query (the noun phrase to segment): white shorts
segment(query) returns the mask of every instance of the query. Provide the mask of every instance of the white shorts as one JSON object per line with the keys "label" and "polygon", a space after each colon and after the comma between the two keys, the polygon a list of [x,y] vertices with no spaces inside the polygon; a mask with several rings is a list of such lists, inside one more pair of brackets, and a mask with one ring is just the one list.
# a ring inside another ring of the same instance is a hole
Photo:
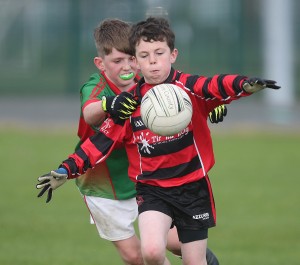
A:
{"label": "white shorts", "polygon": [[101,238],[111,241],[115,241],[127,239],[131,237],[135,234],[134,223],[138,215],[137,203],[135,197],[127,200],[113,200],[99,197],[89,196],[84,196],[85,202],[90,212],[91,218],[91,224],[95,223],[98,231]]}

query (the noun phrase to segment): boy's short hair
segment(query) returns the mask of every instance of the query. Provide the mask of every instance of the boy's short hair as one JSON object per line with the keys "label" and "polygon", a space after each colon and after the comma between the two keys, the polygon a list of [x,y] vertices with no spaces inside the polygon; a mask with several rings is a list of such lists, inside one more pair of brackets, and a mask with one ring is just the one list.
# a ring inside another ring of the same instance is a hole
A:
{"label": "boy's short hair", "polygon": [[98,27],[94,31],[94,38],[98,56],[102,57],[111,53],[113,48],[121,52],[128,54],[133,55],[133,49],[130,47],[128,38],[130,33],[131,25],[128,23],[118,19],[106,19],[100,23]]}
{"label": "boy's short hair", "polygon": [[153,41],[166,41],[171,51],[173,51],[175,46],[175,35],[170,27],[169,23],[165,18],[161,17],[150,17],[145,20],[133,25],[131,29],[129,40],[131,47],[135,50],[136,45],[138,45],[141,40],[148,42]]}

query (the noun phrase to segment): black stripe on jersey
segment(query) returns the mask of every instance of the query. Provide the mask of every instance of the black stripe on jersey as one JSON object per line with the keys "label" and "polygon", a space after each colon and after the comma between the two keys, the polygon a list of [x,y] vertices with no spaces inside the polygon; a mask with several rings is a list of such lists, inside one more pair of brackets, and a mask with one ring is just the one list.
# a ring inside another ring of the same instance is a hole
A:
{"label": "black stripe on jersey", "polygon": [[[69,168],[72,175],[76,174],[78,172],[78,168],[76,164],[74,159],[70,158],[67,159],[62,162],[66,164],[67,164]],[[60,167],[63,165],[61,164],[59,167]]]}
{"label": "black stripe on jersey", "polygon": [[202,92],[205,99],[211,99],[214,97],[209,93],[208,89],[208,86],[209,82],[213,79],[210,77],[206,79],[203,85]]}
{"label": "black stripe on jersey", "polygon": [[194,92],[194,88],[195,84],[197,81],[199,77],[198,75],[194,75],[187,77],[187,79],[185,85],[186,87],[190,89],[193,94]]}
{"label": "black stripe on jersey", "polygon": [[[142,157],[153,157],[172,154],[173,153],[178,152],[185,148],[194,144],[193,138],[193,134],[190,130],[186,135],[183,135],[177,138],[172,138],[164,141],[160,141],[157,143],[151,143],[149,147],[144,146],[145,143],[140,142],[138,145],[139,151]],[[157,146],[158,148],[155,147]],[[146,151],[148,150],[149,152]]]}
{"label": "black stripe on jersey", "polygon": [[138,176],[137,179],[138,180],[160,179],[165,179],[178,178],[184,176],[193,172],[201,168],[202,168],[202,166],[198,156],[195,156],[191,161],[177,165],[173,167],[163,168],[161,168],[153,172],[147,171],[143,171],[143,174]]}
{"label": "black stripe on jersey", "polygon": [[[85,161],[83,169],[84,173],[89,167],[90,163],[90,161],[85,153],[80,146],[76,151],[76,155],[82,159],[84,161]],[[78,172],[78,168],[76,164],[74,159],[73,158],[69,158],[65,160],[64,159],[63,163],[66,163],[68,166],[72,175],[77,174]]]}
{"label": "black stripe on jersey", "polygon": [[223,99],[227,99],[228,98],[228,94],[226,92],[224,88],[223,82],[224,78],[228,75],[224,74],[222,74],[218,76],[217,80],[218,84],[218,88],[219,92]]}
{"label": "black stripe on jersey", "polygon": [[104,156],[107,154],[111,146],[113,145],[114,141],[101,132],[100,132],[96,134],[95,135],[90,137],[90,140],[94,145],[103,155]]}
{"label": "black stripe on jersey", "polygon": [[233,88],[235,92],[236,95],[238,95],[243,91],[240,85],[240,82],[247,77],[243,76],[238,76],[234,79],[233,84]]}
{"label": "black stripe on jersey", "polygon": [[[84,173],[90,166],[90,161],[88,157],[84,151],[83,151],[81,147],[79,147],[76,151],[77,156],[79,156],[84,162],[85,160],[84,164],[84,168],[83,166]],[[73,172],[72,169],[71,171]]]}
{"label": "black stripe on jersey", "polygon": [[177,70],[175,77],[173,81],[172,79],[172,83],[176,81],[175,80],[179,80],[182,73],[178,71]]}

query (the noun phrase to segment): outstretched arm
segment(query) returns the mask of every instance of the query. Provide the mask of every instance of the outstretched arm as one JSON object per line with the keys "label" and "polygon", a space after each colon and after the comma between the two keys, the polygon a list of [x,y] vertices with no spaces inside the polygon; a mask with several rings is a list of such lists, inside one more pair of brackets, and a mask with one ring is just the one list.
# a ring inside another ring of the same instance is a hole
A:
{"label": "outstretched arm", "polygon": [[[212,100],[216,99],[222,101],[226,101],[226,103],[244,96],[248,96],[265,88],[278,89],[281,87],[276,85],[276,81],[259,78],[249,78],[244,76],[236,75],[229,75],[225,74],[223,75],[216,75],[212,77],[194,76],[187,78],[186,86],[190,88],[196,95],[206,100]],[[188,84],[194,84],[192,87]]]}

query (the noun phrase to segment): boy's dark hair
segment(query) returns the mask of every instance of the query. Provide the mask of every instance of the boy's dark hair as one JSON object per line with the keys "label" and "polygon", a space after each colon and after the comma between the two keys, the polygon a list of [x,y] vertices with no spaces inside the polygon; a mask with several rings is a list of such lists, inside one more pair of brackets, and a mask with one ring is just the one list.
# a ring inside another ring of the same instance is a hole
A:
{"label": "boy's dark hair", "polygon": [[128,36],[130,32],[131,26],[129,23],[122,21],[118,19],[106,19],[100,23],[98,27],[94,31],[94,38],[98,56],[102,57],[111,53],[113,48],[121,52],[128,54],[133,55],[133,50],[129,44]]}
{"label": "boy's dark hair", "polygon": [[133,25],[131,29],[129,40],[131,47],[135,50],[136,45],[138,45],[141,40],[148,42],[153,41],[166,41],[171,51],[173,51],[175,46],[175,35],[166,19],[161,17],[150,17],[144,21],[139,22]]}

